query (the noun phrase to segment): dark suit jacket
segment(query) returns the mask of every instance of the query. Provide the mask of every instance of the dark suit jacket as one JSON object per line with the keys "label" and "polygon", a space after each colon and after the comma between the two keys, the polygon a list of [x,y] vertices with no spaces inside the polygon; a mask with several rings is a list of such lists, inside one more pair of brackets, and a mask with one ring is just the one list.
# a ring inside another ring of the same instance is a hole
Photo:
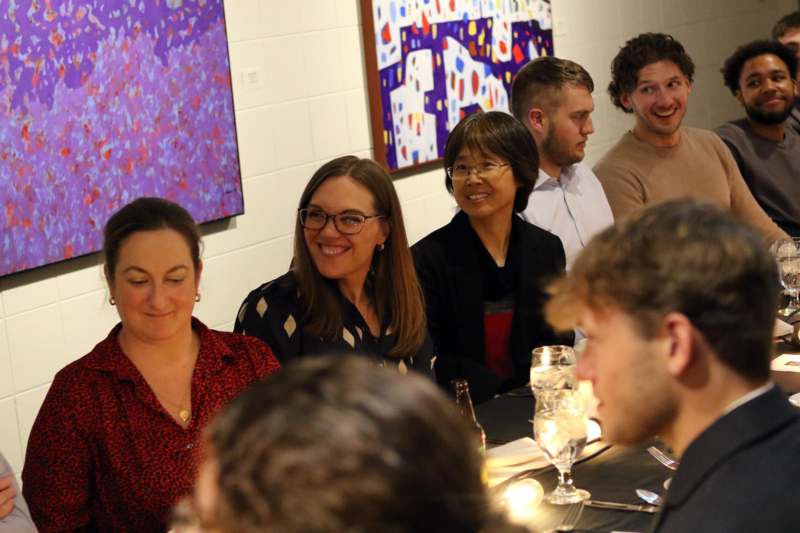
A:
{"label": "dark suit jacket", "polygon": [[672,481],[663,511],[655,517],[653,530],[662,533],[675,532],[776,533],[800,530],[797,489],[800,484],[800,409],[792,406],[779,388],[775,386],[767,392],[723,416],[702,433],[688,448],[681,459],[681,464]]}
{"label": "dark suit jacket", "polygon": [[433,232],[412,247],[418,275],[424,292],[429,326],[436,356],[436,372],[439,383],[446,385],[454,378],[463,377],[469,381],[472,398],[476,403],[490,399],[499,392],[528,383],[532,348],[541,345],[571,343],[571,335],[557,336],[543,319],[543,305],[547,298],[544,289],[547,283],[563,272],[565,264],[565,254],[559,238],[514,216],[510,246],[516,246],[516,256],[519,261],[511,336],[509,347],[514,365],[514,377],[503,382],[491,373],[485,363],[483,289],[479,258],[474,243],[477,238],[465,213],[459,212],[447,225]]}

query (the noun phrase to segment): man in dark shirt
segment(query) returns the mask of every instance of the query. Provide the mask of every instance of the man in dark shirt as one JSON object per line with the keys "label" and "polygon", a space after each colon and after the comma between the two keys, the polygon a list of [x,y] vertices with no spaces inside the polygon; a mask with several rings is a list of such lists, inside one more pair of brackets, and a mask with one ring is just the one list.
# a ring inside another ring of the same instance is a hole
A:
{"label": "man in dark shirt", "polygon": [[600,233],[583,250],[564,280],[553,286],[554,297],[546,306],[547,319],[558,329],[581,326],[588,340],[578,365],[578,378],[592,380],[605,441],[629,445],[659,435],[680,459],[660,513],[654,519],[653,530],[662,533],[709,532],[744,533],[779,533],[798,530],[795,490],[800,474],[800,410],[790,404],[782,391],[769,381],[774,315],[777,304],[777,266],[760,234],[722,209],[705,202],[682,199],[656,205]]}
{"label": "man in dark shirt", "polygon": [[747,117],[721,125],[716,131],[731,151],[742,175],[753,195],[770,218],[792,237],[800,237],[800,134],[786,124],[795,106],[797,58],[789,48],[776,41],[753,41],[740,47],[726,61],[722,71],[725,84],[744,108]]}

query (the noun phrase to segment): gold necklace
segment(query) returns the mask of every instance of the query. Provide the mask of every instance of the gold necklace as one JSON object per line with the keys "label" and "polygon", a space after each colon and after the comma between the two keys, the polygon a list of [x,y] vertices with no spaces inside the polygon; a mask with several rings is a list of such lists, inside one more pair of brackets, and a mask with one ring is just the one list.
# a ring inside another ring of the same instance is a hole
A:
{"label": "gold necklace", "polygon": [[[191,412],[190,408],[181,407],[187,403],[187,398],[184,397],[183,401],[176,403],[165,397],[156,390],[151,383],[147,382],[156,397],[162,404],[166,403],[173,408],[178,409],[178,416],[183,423],[186,423],[191,417]],[[190,389],[189,396],[192,394]]]}
{"label": "gold necklace", "polygon": [[[185,395],[181,401],[177,403],[167,398],[158,392],[151,381],[147,378],[146,374],[134,358],[128,357],[129,359],[136,368],[158,401],[162,403],[162,408],[164,403],[168,404],[173,408],[178,410],[178,417],[184,424],[191,419],[191,407],[184,407],[182,405],[191,404],[191,379],[190,377],[188,399]],[[195,353],[190,364],[194,365],[199,354]],[[123,341],[120,339],[120,347],[123,347]]]}

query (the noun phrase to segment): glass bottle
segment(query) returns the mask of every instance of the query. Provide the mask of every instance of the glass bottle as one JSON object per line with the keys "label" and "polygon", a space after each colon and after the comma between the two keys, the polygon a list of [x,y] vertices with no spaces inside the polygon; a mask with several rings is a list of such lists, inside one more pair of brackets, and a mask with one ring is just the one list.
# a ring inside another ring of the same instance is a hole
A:
{"label": "glass bottle", "polygon": [[455,392],[457,407],[474,434],[478,450],[481,454],[485,454],[486,448],[486,435],[481,425],[477,420],[470,394],[468,382],[464,379],[454,379],[451,383]]}

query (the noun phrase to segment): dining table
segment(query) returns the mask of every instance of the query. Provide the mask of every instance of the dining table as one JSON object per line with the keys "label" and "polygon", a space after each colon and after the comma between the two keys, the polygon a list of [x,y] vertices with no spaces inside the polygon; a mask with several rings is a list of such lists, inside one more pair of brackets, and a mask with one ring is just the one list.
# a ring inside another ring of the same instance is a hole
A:
{"label": "dining table", "polygon": [[[589,490],[592,499],[634,504],[646,504],[637,497],[635,490],[641,488],[661,494],[665,492],[663,484],[672,472],[654,460],[646,450],[648,446],[656,444],[665,447],[653,439],[634,446],[604,446],[584,460],[579,460],[572,468],[573,479],[576,487]],[[524,389],[517,389],[476,406],[476,415],[486,434],[488,447],[492,447],[524,437],[533,437],[531,419],[533,414],[534,402],[532,395]],[[574,531],[579,532],[609,532],[613,531],[646,532],[655,515],[643,512],[613,510],[584,507]],[[568,509],[569,505],[552,505],[542,501],[525,525],[535,532],[547,531],[557,526]],[[546,467],[522,476],[532,478],[540,482],[546,494],[557,486],[558,474],[554,467]],[[496,493],[502,491],[508,484],[502,483],[493,489]]]}
{"label": "dining table", "polygon": [[[663,496],[666,491],[664,483],[673,473],[657,461],[647,452],[647,448],[654,445],[664,450],[667,446],[654,437],[632,446],[610,445],[597,448],[587,457],[579,460],[572,466],[572,475],[576,487],[588,490],[591,494],[591,499],[641,505],[646,504],[636,495],[636,489],[645,489]],[[498,446],[524,437],[533,437],[532,419],[534,411],[534,398],[529,388],[523,387],[496,397],[475,407],[476,417],[485,430],[488,447]],[[645,512],[603,509],[585,506],[573,531],[580,533],[637,532],[648,532],[656,515]],[[558,525],[570,505],[553,505],[543,501],[531,515],[526,524],[533,532],[550,531]],[[557,486],[558,474],[554,467],[546,467],[516,476],[515,480],[531,478],[540,482],[546,494]],[[800,373],[772,371],[771,378],[788,395],[800,391]],[[774,356],[785,353],[800,353],[800,345],[783,340],[775,340]],[[502,483],[493,488],[499,498],[509,483]]]}

